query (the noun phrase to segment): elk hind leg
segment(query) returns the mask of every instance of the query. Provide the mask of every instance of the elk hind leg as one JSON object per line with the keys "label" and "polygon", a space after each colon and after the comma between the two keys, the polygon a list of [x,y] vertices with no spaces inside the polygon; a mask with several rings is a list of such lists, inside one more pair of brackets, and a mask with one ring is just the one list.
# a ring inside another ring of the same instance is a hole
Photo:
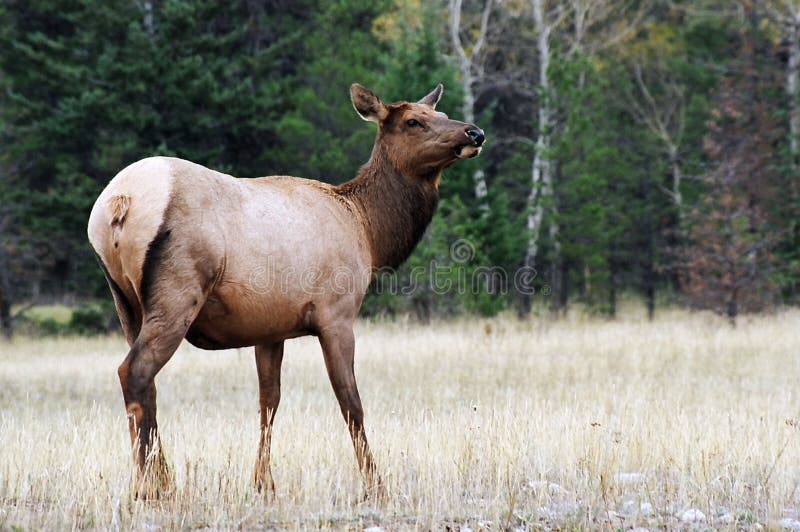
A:
{"label": "elk hind leg", "polygon": [[160,297],[149,306],[145,312],[142,326],[133,345],[118,371],[127,413],[134,461],[136,469],[136,495],[145,498],[157,498],[172,491],[173,479],[162,450],[158,433],[155,376],[175,352],[199,310],[203,292],[199,285],[194,288],[183,287],[179,290],[166,288],[159,292]]}
{"label": "elk hind leg", "polygon": [[141,326],[141,312],[132,302],[133,300],[126,295],[122,288],[112,276],[102,259],[99,255],[95,253],[98,262],[103,272],[112,295],[116,312],[118,316],[122,330],[130,347],[132,347],[139,333]]}

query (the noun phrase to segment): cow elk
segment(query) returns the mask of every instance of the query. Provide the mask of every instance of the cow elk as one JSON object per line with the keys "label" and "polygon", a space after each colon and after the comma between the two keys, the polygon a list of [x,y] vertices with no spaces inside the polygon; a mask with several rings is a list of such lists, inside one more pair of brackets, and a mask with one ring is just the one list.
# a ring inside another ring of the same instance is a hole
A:
{"label": "cow elk", "polygon": [[364,416],[354,373],[354,321],[375,271],[399,266],[411,253],[434,215],[442,171],[457,160],[477,156],[484,141],[484,132],[474,125],[453,120],[435,109],[443,91],[441,84],[419,101],[384,104],[373,92],[355,83],[350,91],[354,108],[363,119],[377,123],[377,135],[371,156],[352,181],[336,186],[313,180],[284,176],[238,179],[178,158],[152,157],[131,164],[112,179],[93,205],[87,233],[109,285],[121,324],[130,349],[118,370],[127,415],[136,471],[136,497],[156,497],[171,492],[174,483],[158,441],[155,378],[184,338],[199,348],[212,350],[254,346],[260,394],[260,437],[253,481],[260,491],[275,492],[269,463],[272,426],[280,398],[280,375],[285,340],[306,335],[318,336],[330,381],[348,427],[368,494],[381,494],[385,491],[365,435]]}

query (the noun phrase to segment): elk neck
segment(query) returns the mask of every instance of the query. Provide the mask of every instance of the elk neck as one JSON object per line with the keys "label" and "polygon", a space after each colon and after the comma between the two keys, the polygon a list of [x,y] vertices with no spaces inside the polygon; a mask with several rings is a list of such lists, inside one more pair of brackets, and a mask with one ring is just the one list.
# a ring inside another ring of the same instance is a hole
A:
{"label": "elk neck", "polygon": [[423,235],[433,216],[438,202],[438,187],[441,169],[428,176],[420,177],[408,177],[391,164],[384,147],[378,142],[374,147],[369,161],[362,166],[354,179],[338,187],[337,192],[352,202],[361,213],[362,222],[368,239],[371,252],[373,269],[398,267],[411,253]]}

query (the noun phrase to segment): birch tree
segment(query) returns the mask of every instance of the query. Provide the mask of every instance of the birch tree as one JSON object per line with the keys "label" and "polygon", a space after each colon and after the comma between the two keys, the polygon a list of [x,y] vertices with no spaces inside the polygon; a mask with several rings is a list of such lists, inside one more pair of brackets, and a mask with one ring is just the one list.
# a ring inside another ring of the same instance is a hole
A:
{"label": "birch tree", "polygon": [[[781,259],[784,264],[798,264],[797,258],[800,248],[800,197],[800,188],[796,176],[800,167],[800,0],[765,0],[763,6],[769,18],[779,26],[787,57],[784,75],[784,86],[788,119],[788,134],[789,160],[792,177],[788,182],[786,188],[787,219],[790,220],[783,239]],[[794,282],[790,291],[797,295],[798,283]]]}
{"label": "birch tree", "polygon": [[683,173],[681,167],[680,154],[686,119],[686,108],[685,87],[670,76],[666,69],[659,70],[659,77],[663,77],[660,94],[656,95],[644,78],[641,64],[637,62],[632,66],[637,94],[628,94],[629,112],[658,139],[666,153],[670,170],[671,184],[670,188],[661,188],[669,197],[677,212],[680,225],[683,225],[684,212],[682,188]]}
{"label": "birch tree", "polygon": [[[493,8],[493,0],[486,0],[483,7],[477,37],[470,45],[465,46],[461,38],[462,26],[461,22],[462,10],[462,0],[448,0],[448,19],[450,39],[457,59],[464,96],[462,112],[465,121],[469,123],[475,123],[476,86],[483,80],[485,73],[485,67],[482,60],[482,54],[487,38],[490,18]],[[474,195],[479,201],[487,195],[487,186],[483,169],[476,169],[473,176]]]}
{"label": "birch tree", "polygon": [[[538,81],[537,85],[539,97],[538,118],[538,127],[531,173],[531,185],[527,204],[528,210],[527,219],[528,241],[524,266],[532,271],[536,270],[539,247],[539,240],[547,202],[552,198],[554,169],[550,158],[553,111],[552,106],[551,85],[549,73],[552,45],[551,40],[553,31],[561,21],[561,16],[556,12],[548,12],[544,6],[545,0],[531,0],[539,64]],[[530,294],[527,294],[521,310],[524,314],[530,311]]]}
{"label": "birch tree", "polygon": [[789,143],[792,165],[797,167],[800,157],[800,83],[798,77],[800,73],[800,0],[766,0],[763,6],[769,17],[780,26],[783,34],[788,59],[786,63],[785,78],[785,89],[788,105],[789,127]]}
{"label": "birch tree", "polygon": [[569,53],[584,53],[590,56],[594,56],[600,52],[620,44],[635,35],[646,12],[641,8],[632,11],[625,3],[613,0],[567,0],[568,8],[571,15],[571,33],[566,36],[570,41],[569,46]]}
{"label": "birch tree", "polygon": [[[555,177],[558,163],[552,155],[553,137],[557,127],[556,118],[558,96],[550,76],[550,66],[556,50],[566,50],[566,58],[578,54],[594,55],[625,40],[635,33],[643,12],[639,11],[632,16],[623,17],[624,6],[611,0],[531,0],[531,4],[539,65],[537,87],[539,97],[538,122],[527,207],[527,244],[524,266],[532,271],[536,271],[539,258],[542,228],[547,225],[554,264],[560,260],[560,228],[558,224]],[[530,309],[530,295],[524,298],[520,313],[527,313]],[[554,289],[560,289],[560,279],[554,279]]]}

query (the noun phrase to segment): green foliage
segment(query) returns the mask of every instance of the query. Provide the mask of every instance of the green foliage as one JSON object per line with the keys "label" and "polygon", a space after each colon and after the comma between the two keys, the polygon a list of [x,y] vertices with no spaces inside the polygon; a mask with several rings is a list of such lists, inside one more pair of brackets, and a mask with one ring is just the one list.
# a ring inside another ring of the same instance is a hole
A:
{"label": "green foliage", "polygon": [[[104,184],[127,164],[145,156],[157,154],[176,155],[226,170],[250,174],[263,167],[261,150],[274,138],[275,117],[283,107],[286,81],[271,81],[268,75],[283,59],[265,45],[281,46],[296,29],[291,23],[279,28],[276,20],[250,12],[248,2],[232,2],[223,13],[213,1],[187,3],[174,0],[153,3],[119,2],[56,2],[37,0],[30,2],[10,1],[0,16],[0,48],[9,52],[0,55],[5,89],[0,97],[1,143],[0,168],[18,182],[23,201],[15,207],[14,226],[8,231],[37,249],[35,261],[42,277],[54,283],[48,290],[57,293],[78,291],[97,292],[103,284],[83,235],[90,207]],[[236,21],[250,19],[250,27]]]}
{"label": "green foliage", "polygon": [[25,334],[33,336],[50,336],[73,335],[86,336],[100,334],[104,334],[117,329],[118,322],[114,312],[113,305],[106,299],[99,303],[77,305],[73,308],[58,306],[44,306],[31,308],[19,318],[18,330]]}
{"label": "green foliage", "polygon": [[80,335],[89,335],[108,332],[110,328],[109,309],[98,306],[84,305],[74,309],[67,327],[67,332]]}
{"label": "green foliage", "polygon": [[[559,168],[559,193],[556,199],[561,259],[572,273],[572,280],[583,288],[582,298],[589,304],[609,306],[605,299],[595,300],[595,292],[608,290],[614,270],[635,271],[638,265],[623,253],[626,239],[630,239],[640,227],[636,198],[632,192],[641,176],[636,170],[630,152],[614,148],[625,142],[627,116],[620,112],[608,95],[614,94],[613,79],[605,76],[588,57],[576,55],[552,67],[552,78],[560,99],[559,106],[565,110],[564,126],[553,145],[553,158],[562,162]],[[547,242],[551,253],[555,243]]]}
{"label": "green foliage", "polygon": [[720,81],[716,96],[717,104],[712,113],[704,143],[710,166],[703,183],[710,192],[691,214],[690,243],[686,250],[686,269],[685,290],[693,306],[712,309],[734,320],[738,313],[763,310],[774,303],[776,288],[772,274],[777,266],[773,250],[776,239],[775,228],[782,224],[773,217],[778,213],[772,206],[781,203],[780,196],[785,195],[785,176],[779,170],[778,155],[775,148],[783,135],[780,123],[771,108],[771,103],[780,87],[781,72],[772,65],[758,61],[757,51],[768,41],[752,20],[749,25],[742,28],[741,47],[732,63],[733,68]]}
{"label": "green foliage", "polygon": [[[446,89],[438,110],[462,119],[464,94],[447,32],[447,12],[439,4],[414,0],[252,1],[186,1],[8,0],[0,4],[0,243],[0,312],[13,302],[43,296],[108,297],[105,284],[85,239],[85,222],[94,199],[108,180],[132,161],[155,154],[175,155],[240,176],[291,174],[337,183],[351,179],[369,156],[376,129],[355,115],[347,95],[350,84],[357,81],[374,89],[386,101],[419,99],[441,82]],[[678,285],[679,257],[697,220],[685,214],[718,192],[706,178],[715,168],[706,148],[714,110],[721,107],[719,85],[733,71],[748,23],[759,29],[754,61],[783,75],[787,40],[759,8],[734,13],[723,0],[677,0],[673,2],[635,2],[619,8],[621,19],[589,26],[582,46],[571,46],[571,14],[565,1],[562,23],[552,27],[551,81],[554,113],[550,159],[557,170],[550,212],[561,231],[553,239],[546,229],[541,233],[538,289],[563,274],[563,299],[577,299],[600,312],[613,313],[616,290],[639,291],[655,302],[655,289],[671,294]],[[440,209],[420,246],[394,278],[395,290],[373,287],[363,306],[369,316],[414,312],[422,318],[465,312],[493,315],[514,302],[513,278],[525,255],[528,238],[526,220],[539,96],[535,90],[538,68],[530,10],[525,3],[495,3],[483,52],[476,58],[475,119],[489,139],[481,157],[454,165],[442,176]],[[800,201],[787,137],[770,144],[782,193],[763,207],[769,234],[775,234],[773,279],[787,302],[800,294],[799,223]],[[673,108],[682,126],[669,125],[680,144],[671,162],[660,132],[631,109],[636,100],[645,110]],[[37,331],[102,330],[100,314],[79,310],[72,325],[42,320]],[[788,110],[782,86],[755,90],[750,100],[764,103],[781,123],[787,122]],[[476,31],[481,7],[465,2],[461,36]],[[683,174],[681,208],[670,198],[673,161]],[[602,35],[624,26],[626,15],[639,26],[619,43]],[[475,172],[484,172],[489,195],[475,199]],[[469,260],[453,256],[456,243],[470,244]],[[505,272],[505,282],[486,280],[487,270]],[[755,138],[762,134],[757,124],[741,133]],[[636,17],[637,6],[648,9],[644,19]],[[448,283],[458,288],[436,293]]]}
{"label": "green foliage", "polygon": [[376,73],[380,71],[389,48],[375,40],[372,34],[372,21],[387,7],[388,1],[363,3],[338,0],[330,2],[321,2],[313,15],[299,44],[302,59],[295,67],[297,71],[288,95],[289,110],[277,122],[277,145],[269,148],[267,165],[271,173],[283,173],[318,179],[328,182],[341,183],[354,177],[360,165],[368,159],[374,134],[373,126],[365,124],[354,111],[349,99],[349,87],[354,81],[369,86],[385,97],[376,86]]}

